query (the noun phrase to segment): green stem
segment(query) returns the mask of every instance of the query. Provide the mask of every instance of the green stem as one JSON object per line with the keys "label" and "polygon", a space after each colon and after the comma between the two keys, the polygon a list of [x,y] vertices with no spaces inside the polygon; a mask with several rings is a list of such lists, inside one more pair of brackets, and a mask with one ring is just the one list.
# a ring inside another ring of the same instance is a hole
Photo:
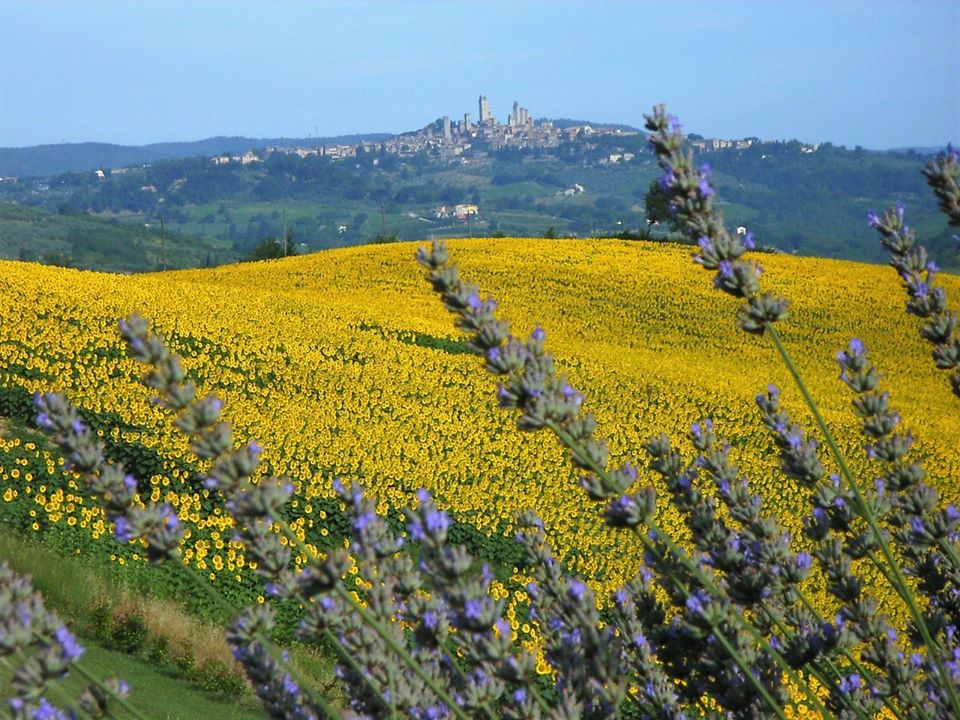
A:
{"label": "green stem", "polygon": [[[866,682],[871,682],[873,678],[873,674],[857,659],[855,655],[846,648],[838,646],[839,651],[851,664]],[[796,593],[801,602],[808,611],[812,613],[817,620],[823,622],[823,618],[816,609],[805,593],[797,589]],[[885,695],[882,699],[887,708],[898,718],[904,718],[902,712],[895,707]],[[826,661],[833,672],[840,678],[839,671],[831,660],[827,657]]]}
{"label": "green stem", "polygon": [[396,691],[393,665],[390,663],[386,663],[386,669],[388,681],[389,703],[390,716],[391,720],[396,720],[397,716],[396,705]]}
{"label": "green stem", "polygon": [[191,566],[185,561],[180,561],[179,553],[173,560],[179,564],[195,584],[217,605],[225,612],[228,618],[232,618],[241,610],[228,601],[220,594],[213,590],[205,578],[201,576],[197,570]]}
{"label": "green stem", "polygon": [[72,666],[87,680],[99,686],[106,694],[135,718],[139,720],[146,720],[145,716],[138,711],[121,695],[115,692],[100,681],[89,671],[78,662],[73,660]]}
{"label": "green stem", "polygon": [[[279,648],[267,637],[260,635],[258,639],[271,658],[286,672],[291,676],[312,703],[333,717],[342,717],[339,712],[331,708],[324,698],[315,693],[306,679],[287,662]],[[200,586],[214,601],[227,611],[230,616],[234,616],[240,610],[211,588],[205,578],[201,577],[198,571],[185,562],[180,562],[179,566],[183,568],[196,585]]]}
{"label": "green stem", "polygon": [[[823,656],[822,660],[809,664],[809,670],[825,688],[830,686],[825,673],[819,666],[818,662],[824,662],[837,680],[843,680],[843,675],[828,656]],[[768,610],[764,608],[764,613],[785,637],[791,632]],[[804,693],[815,703],[823,718],[828,712],[811,688],[809,693]],[[865,681],[869,681],[873,676],[855,662]],[[852,707],[855,713],[865,720],[870,720],[860,707]],[[808,608],[818,620],[822,620],[816,610],[809,606]],[[810,689],[805,683],[804,688]],[[798,589],[797,594],[801,595]]]}
{"label": "green stem", "polygon": [[364,670],[343,647],[331,630],[325,628],[324,636],[337,648],[340,658],[344,660],[363,681],[374,694],[380,695],[380,689],[374,685],[372,678]]}
{"label": "green stem", "polygon": [[[782,720],[786,720],[786,716],[780,705],[758,679],[754,675],[749,666],[737,650],[727,639],[716,624],[711,626],[712,632],[727,653],[758,692],[774,713]],[[640,532],[635,532],[647,551],[658,556],[665,570],[669,565],[666,560],[658,551],[656,547],[650,539]],[[691,593],[682,581],[671,571],[667,570],[667,574],[685,596],[690,597]],[[685,555],[681,556],[677,554],[678,547],[675,551],[672,542],[665,538],[671,552],[686,566],[689,562]],[[663,536],[662,531],[657,527],[649,525],[659,536]],[[731,617],[741,618],[738,614],[734,612]],[[711,588],[716,591],[715,587]]]}
{"label": "green stem", "polygon": [[[385,643],[434,693],[440,700],[446,704],[451,713],[462,720],[469,720],[469,716],[460,708],[449,694],[437,683],[435,679],[425,672],[404,646],[398,642],[372,613],[355,599],[343,585],[338,583],[334,588],[334,592],[356,612],[360,615],[364,621]],[[281,517],[271,514],[270,518],[281,527],[290,541],[295,543],[299,550],[308,558],[315,555]]]}
{"label": "green stem", "polygon": [[[47,682],[46,687],[52,689],[67,706],[83,715],[87,717],[92,717],[91,715],[78,706],[74,700],[69,695],[64,688],[57,683],[53,682]],[[11,672],[11,679],[17,670],[7,657],[0,656],[0,662]],[[21,662],[25,662],[25,654],[21,649],[15,652]],[[145,720],[141,716],[140,720]]]}
{"label": "green stem", "polygon": [[469,720],[468,716],[458,706],[446,691],[430,675],[426,673],[409,653],[389,632],[370,611],[357,601],[342,585],[338,584],[333,591],[356,612],[360,615],[364,622],[368,624],[393,652],[397,654],[404,662],[434,693],[443,702],[447,705],[450,712],[462,720]]}
{"label": "green stem", "polygon": [[956,717],[960,717],[960,701],[954,683],[941,658],[941,649],[934,639],[889,547],[882,534],[875,518],[864,498],[860,489],[820,411],[818,406],[810,393],[790,355],[772,324],[765,321],[764,326],[796,384],[814,417],[816,423],[824,437],[859,505],[860,514],[868,524],[872,534],[877,542],[892,575],[891,584],[907,605],[911,615],[928,649],[928,653],[935,665],[942,684],[949,697]]}
{"label": "green stem", "polygon": [[[440,642],[440,646],[450,661],[451,667],[453,667],[459,678],[466,683],[468,681],[466,675],[457,663],[455,658],[456,652],[451,650],[446,643]],[[486,702],[481,706],[489,720],[498,720],[493,710],[490,706],[489,702]],[[539,694],[535,687],[531,685],[531,689],[539,699]],[[544,710],[549,709],[545,707]]]}
{"label": "green stem", "polygon": [[[671,552],[702,585],[716,595],[722,594],[709,577],[705,574],[690,560],[685,551],[681,548],[651,518],[647,522],[647,526],[661,538]],[[783,657],[771,648],[771,655],[783,669],[808,696],[812,703],[822,706],[812,691],[803,683]],[[566,431],[551,421],[547,421],[546,426],[553,431],[563,445],[571,452],[575,452],[576,444]],[[754,626],[737,613],[733,613],[732,617],[762,646],[767,646],[766,642]],[[613,486],[613,482],[606,470],[590,459],[584,453],[583,458],[594,472]],[[766,701],[770,696],[767,692],[751,673],[746,673]],[[648,538],[634,528],[636,535],[647,548],[653,547]],[[779,716],[784,711],[770,698],[771,707]],[[731,656],[738,665],[743,662],[738,653],[731,647],[737,657]],[[683,592],[689,596],[689,592],[681,583],[674,579]],[[729,646],[724,644],[725,650]]]}
{"label": "green stem", "polygon": [[321,710],[326,716],[343,720],[343,716],[341,712],[334,708],[321,696],[314,692],[307,680],[297,671],[291,665],[284,657],[282,652],[272,641],[260,635],[259,640],[270,657],[295,681],[302,692],[306,693],[310,703]]}
{"label": "green stem", "polygon": [[527,687],[531,690],[542,712],[548,717],[551,713],[551,709],[545,700],[536,688],[535,683],[527,683]]}
{"label": "green stem", "polygon": [[955,547],[949,542],[945,538],[941,538],[938,542],[940,548],[950,559],[956,569],[960,570],[960,555],[958,555]]}
{"label": "green stem", "polygon": [[[326,630],[325,635],[338,651],[340,656],[352,667],[359,677],[363,678],[367,685],[375,694],[380,695],[380,689],[374,685],[366,672],[356,662],[336,637],[330,630]],[[311,550],[288,525],[284,519],[273,516],[272,520],[277,523],[289,541],[295,545],[305,557],[316,557],[316,553]],[[496,720],[495,716],[488,703],[484,703],[483,707],[490,720]],[[395,701],[395,694],[391,689],[390,707],[392,716],[396,714]],[[462,674],[452,655],[444,648],[452,665],[457,672]],[[387,669],[392,683],[393,679],[391,665]]]}

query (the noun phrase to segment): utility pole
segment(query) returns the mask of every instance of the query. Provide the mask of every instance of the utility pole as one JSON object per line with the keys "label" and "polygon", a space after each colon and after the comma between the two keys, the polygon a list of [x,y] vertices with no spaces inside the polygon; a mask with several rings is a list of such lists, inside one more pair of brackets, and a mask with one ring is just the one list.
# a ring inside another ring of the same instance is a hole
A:
{"label": "utility pole", "polygon": [[160,215],[161,241],[161,265],[163,270],[167,269],[166,253],[165,244],[165,235],[164,220],[162,215]]}
{"label": "utility pole", "polygon": [[380,203],[381,219],[381,238],[385,241],[387,237],[384,202],[381,199]]}
{"label": "utility pole", "polygon": [[286,257],[288,253],[288,246],[287,223],[287,215],[286,206],[283,209],[283,241],[282,239],[284,257]]}

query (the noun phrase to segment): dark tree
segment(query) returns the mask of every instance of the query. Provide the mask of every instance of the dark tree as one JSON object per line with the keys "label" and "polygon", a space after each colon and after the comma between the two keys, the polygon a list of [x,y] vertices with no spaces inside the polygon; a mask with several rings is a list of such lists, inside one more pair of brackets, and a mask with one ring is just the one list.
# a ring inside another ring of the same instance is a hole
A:
{"label": "dark tree", "polygon": [[663,223],[668,223],[671,229],[676,229],[676,225],[670,213],[669,201],[669,197],[661,187],[658,181],[654,180],[650,184],[647,192],[645,196],[645,213],[648,224],[656,222]]}
{"label": "dark tree", "polygon": [[242,259],[245,261],[256,261],[270,259],[280,258],[297,254],[295,246],[293,242],[293,232],[288,230],[285,246],[278,238],[267,238],[263,239],[256,244],[249,254]]}

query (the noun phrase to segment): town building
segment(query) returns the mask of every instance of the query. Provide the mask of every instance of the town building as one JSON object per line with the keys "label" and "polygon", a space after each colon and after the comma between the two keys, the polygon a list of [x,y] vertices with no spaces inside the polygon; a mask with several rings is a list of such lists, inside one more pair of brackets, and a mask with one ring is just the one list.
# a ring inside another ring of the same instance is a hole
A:
{"label": "town building", "polygon": [[483,125],[494,121],[492,114],[490,111],[489,104],[486,96],[479,96],[479,124]]}

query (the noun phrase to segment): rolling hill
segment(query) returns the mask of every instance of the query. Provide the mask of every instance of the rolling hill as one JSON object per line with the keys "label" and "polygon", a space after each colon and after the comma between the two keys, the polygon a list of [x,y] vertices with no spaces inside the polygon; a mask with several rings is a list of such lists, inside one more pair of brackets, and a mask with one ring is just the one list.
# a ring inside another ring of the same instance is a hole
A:
{"label": "rolling hill", "polygon": [[133,166],[157,161],[198,156],[211,156],[223,153],[234,153],[274,145],[356,144],[364,140],[379,140],[387,138],[389,134],[375,133],[316,138],[275,138],[217,137],[194,141],[156,143],[140,146],[129,146],[107,143],[91,142],[50,144],[19,148],[11,147],[0,147],[0,176],[43,177],[60,173]]}
{"label": "rolling hill", "polygon": [[[307,542],[320,549],[340,544],[345,528],[329,483],[334,476],[360,481],[378,498],[380,511],[395,516],[425,486],[453,513],[472,550],[505,569],[498,588],[521,593],[527,579],[510,540],[515,514],[530,507],[542,516],[562,562],[608,591],[636,570],[640,551],[634,538],[611,534],[583,495],[562,450],[550,438],[517,432],[513,417],[497,408],[494,381],[468,351],[413,261],[414,245],[405,243],[328,251],[305,257],[208,269],[121,276],[2,261],[0,270],[0,414],[30,418],[33,391],[61,391],[82,408],[110,449],[128,458],[148,491],[172,504],[191,529],[184,556],[225,592],[256,597],[259,582],[244,566],[236,546],[223,544],[231,522],[201,489],[199,466],[136,378],[142,370],[123,356],[115,320],[138,310],[165,336],[202,392],[222,398],[238,441],[255,440],[264,447],[265,472],[290,476],[297,490],[288,516]],[[450,241],[465,276],[498,298],[500,312],[522,336],[539,324],[570,383],[583,392],[616,461],[645,467],[642,445],[650,436],[665,431],[688,458],[693,451],[683,439],[692,423],[709,416],[734,447],[734,459],[773,512],[798,538],[806,491],[782,480],[770,437],[760,428],[753,398],[772,381],[782,388],[784,406],[799,423],[810,424],[800,398],[769,342],[734,328],[736,302],[712,289],[709,278],[692,263],[686,247],[641,242],[507,239]],[[918,336],[917,321],[903,312],[903,295],[892,269],[849,262],[765,255],[764,286],[792,298],[791,318],[781,326],[782,335],[857,473],[872,479],[848,390],[838,380],[834,355],[854,334],[863,340],[883,374],[883,384],[917,439],[913,451],[948,501],[960,500],[960,468],[957,402]],[[0,476],[6,517],[20,518],[25,534],[53,534],[69,547],[96,548],[126,562],[139,562],[135,547],[116,545],[99,509],[88,505],[44,449],[0,445]],[[953,299],[960,295],[960,278],[945,275],[941,281]],[[665,523],[675,516],[661,504]]]}
{"label": "rolling hill", "polygon": [[162,235],[158,224],[140,223],[122,223],[115,219],[98,218],[87,215],[71,215],[57,214],[13,203],[0,202],[0,258],[43,262],[48,264],[111,272],[141,272],[167,268],[207,266],[236,260],[237,255],[229,244],[215,239],[168,230]]}

